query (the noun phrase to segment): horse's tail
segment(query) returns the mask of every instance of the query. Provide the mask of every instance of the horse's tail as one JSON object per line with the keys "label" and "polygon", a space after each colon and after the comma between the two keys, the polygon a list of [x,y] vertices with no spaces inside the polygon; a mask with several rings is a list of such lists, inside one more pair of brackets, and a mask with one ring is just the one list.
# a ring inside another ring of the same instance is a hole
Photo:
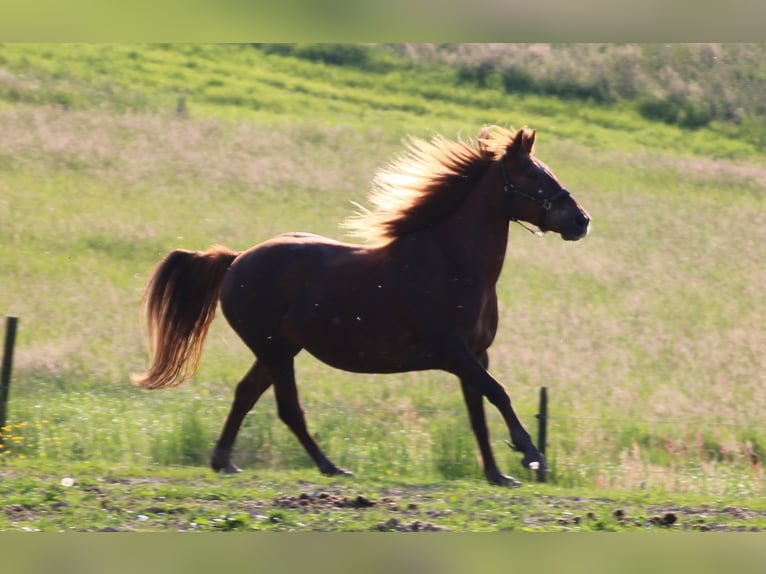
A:
{"label": "horse's tail", "polygon": [[172,251],[159,263],[148,285],[144,298],[146,313],[149,345],[153,360],[148,372],[131,375],[131,382],[135,385],[153,389],[176,386],[193,375],[197,368],[206,334],[214,317],[224,274],[238,254],[226,247],[216,246],[204,252],[181,250]]}

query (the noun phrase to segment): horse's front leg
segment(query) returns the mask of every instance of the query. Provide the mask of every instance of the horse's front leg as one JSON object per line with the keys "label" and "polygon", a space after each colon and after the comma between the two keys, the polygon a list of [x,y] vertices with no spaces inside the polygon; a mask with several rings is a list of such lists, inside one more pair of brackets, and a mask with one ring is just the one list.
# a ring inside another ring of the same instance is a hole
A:
{"label": "horse's front leg", "polygon": [[[468,411],[471,427],[475,435],[481,456],[485,477],[489,483],[495,485],[517,487],[521,484],[518,480],[501,472],[495,460],[489,441],[489,432],[487,427],[484,406],[483,402],[484,398],[483,394],[468,382],[461,380],[461,388]],[[488,368],[488,356],[485,351],[477,358],[484,369]]]}
{"label": "horse's front leg", "polygon": [[510,398],[503,386],[490,375],[481,362],[460,338],[453,338],[444,343],[445,370],[451,372],[460,378],[472,423],[485,463],[485,473],[489,472],[487,478],[492,482],[492,477],[499,473],[489,450],[488,440],[482,407],[476,396],[486,397],[498,410],[506,423],[510,436],[512,449],[523,453],[522,465],[526,468],[542,471],[548,470],[544,456],[534,444],[529,434],[522,425],[512,407]]}
{"label": "horse's front leg", "polygon": [[515,487],[521,484],[518,480],[501,472],[495,460],[489,441],[489,433],[487,428],[483,402],[483,395],[471,385],[461,380],[461,386],[469,415],[470,423],[479,447],[485,476],[489,484]]}

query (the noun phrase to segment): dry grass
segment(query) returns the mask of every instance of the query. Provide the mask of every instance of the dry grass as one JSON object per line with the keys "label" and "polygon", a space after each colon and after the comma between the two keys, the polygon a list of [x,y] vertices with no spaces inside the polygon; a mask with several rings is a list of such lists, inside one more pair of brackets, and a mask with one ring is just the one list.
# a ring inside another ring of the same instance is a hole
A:
{"label": "dry grass", "polygon": [[[346,167],[347,159],[337,152],[340,146],[350,149],[361,144],[363,136],[346,127],[316,128],[297,126],[277,129],[261,124],[244,123],[235,125],[211,119],[192,120],[170,114],[164,115],[137,112],[119,113],[95,113],[91,111],[67,111],[53,107],[22,107],[0,110],[0,129],[4,135],[0,143],[0,155],[15,169],[39,169],[73,171],[85,176],[112,181],[126,187],[205,186],[212,190],[233,186],[255,190],[267,188],[277,189],[288,184],[306,189],[331,190],[359,184],[364,190],[367,180],[339,181],[338,173]],[[366,140],[372,142],[378,137],[373,133]]]}

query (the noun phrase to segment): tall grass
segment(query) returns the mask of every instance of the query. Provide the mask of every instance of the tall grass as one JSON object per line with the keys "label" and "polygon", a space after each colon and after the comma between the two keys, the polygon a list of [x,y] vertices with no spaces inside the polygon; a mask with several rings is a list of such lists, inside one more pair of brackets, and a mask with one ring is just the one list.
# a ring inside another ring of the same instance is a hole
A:
{"label": "tall grass", "polygon": [[[761,468],[766,432],[759,417],[766,403],[763,381],[764,250],[766,171],[751,149],[711,130],[692,132],[645,122],[625,110],[579,107],[544,99],[505,99],[502,108],[480,107],[498,94],[474,95],[477,106],[440,101],[426,117],[407,110],[408,104],[385,110],[364,103],[371,77],[339,67],[338,101],[324,76],[332,64],[238,48],[131,46],[52,47],[28,46],[1,51],[11,72],[3,82],[27,82],[16,102],[0,108],[0,225],[1,311],[21,317],[8,432],[4,434],[3,457],[45,457],[66,462],[99,458],[116,464],[203,465],[224,420],[235,384],[253,360],[221,317],[213,324],[198,375],[179,389],[148,394],[128,385],[129,372],[145,368],[146,356],[139,320],[139,303],[145,281],[157,261],[172,248],[202,249],[219,242],[240,250],[282,231],[301,230],[341,237],[337,224],[354,210],[351,201],[363,202],[373,172],[402,150],[399,139],[405,132],[473,136],[485,118],[502,118],[513,106],[516,125],[527,111],[539,133],[538,152],[594,217],[593,234],[574,246],[549,236],[537,240],[513,226],[505,270],[500,280],[501,324],[491,355],[491,370],[507,387],[528,429],[533,430],[538,386],[550,388],[552,480],[558,484],[759,494],[763,487]],[[310,428],[335,462],[363,475],[425,481],[480,476],[477,455],[457,382],[440,372],[374,377],[341,373],[300,354],[296,373]],[[295,439],[278,419],[272,396],[268,392],[245,422],[236,450],[236,461],[248,469],[301,467],[316,472]],[[250,83],[249,57],[269,81],[263,108],[216,104],[189,88],[187,116],[175,114],[175,79],[159,74],[174,62],[187,84],[240,90]],[[531,479],[502,441],[507,437],[499,416],[489,408],[492,438],[504,470]],[[51,93],[71,90],[70,106],[32,97],[34,81]],[[109,95],[130,85],[141,106],[119,106]],[[110,72],[121,57],[141,64],[121,77]],[[422,105],[423,90],[387,96]],[[66,74],[62,70],[80,51],[88,57]]]}

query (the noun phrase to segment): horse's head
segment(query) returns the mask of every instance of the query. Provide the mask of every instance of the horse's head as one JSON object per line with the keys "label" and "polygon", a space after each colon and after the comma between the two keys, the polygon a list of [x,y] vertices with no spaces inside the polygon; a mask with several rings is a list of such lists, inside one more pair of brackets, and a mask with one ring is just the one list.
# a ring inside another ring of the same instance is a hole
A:
{"label": "horse's head", "polygon": [[509,219],[517,221],[521,220],[537,226],[542,232],[549,231],[559,233],[564,240],[579,240],[588,234],[590,218],[587,213],[561,184],[547,166],[533,156],[532,152],[535,139],[535,131],[525,127],[517,132],[500,160],[500,167],[504,186],[506,208]]}

